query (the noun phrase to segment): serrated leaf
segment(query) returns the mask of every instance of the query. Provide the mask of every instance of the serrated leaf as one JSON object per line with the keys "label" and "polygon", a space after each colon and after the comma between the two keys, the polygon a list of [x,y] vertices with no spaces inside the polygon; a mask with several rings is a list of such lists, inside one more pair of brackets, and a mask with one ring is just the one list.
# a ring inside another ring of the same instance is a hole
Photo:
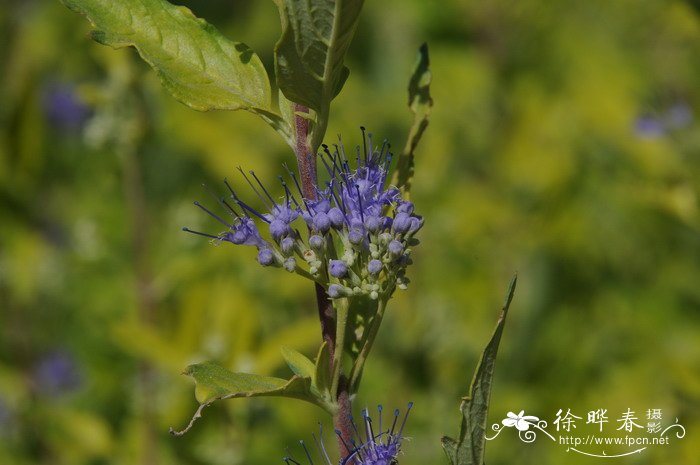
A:
{"label": "serrated leaf", "polygon": [[432,78],[429,66],[429,56],[427,44],[423,43],[419,50],[418,56],[408,87],[408,105],[414,117],[405,146],[399,157],[396,170],[393,177],[392,182],[395,186],[401,189],[405,198],[408,198],[414,173],[414,156],[415,150],[428,124],[428,118],[432,110],[433,102],[430,92],[430,85]]}
{"label": "serrated leaf", "polygon": [[342,64],[355,31],[363,0],[275,0],[279,10],[282,26],[282,35],[275,48],[275,69],[278,86],[288,99],[320,112],[338,94],[349,74],[349,70]]}
{"label": "serrated leaf", "polygon": [[271,396],[293,398],[308,401],[328,410],[328,406],[320,402],[318,398],[311,393],[311,377],[294,376],[288,380],[280,378],[232,372],[212,362],[207,362],[188,366],[184,373],[194,379],[196,384],[195,395],[200,405],[187,427],[183,431],[176,432],[171,428],[171,434],[181,435],[189,431],[197,419],[201,417],[201,411],[215,401],[233,398]]}
{"label": "serrated leaf", "polygon": [[332,381],[331,376],[330,361],[330,354],[327,343],[324,341],[321,346],[318,353],[314,369],[314,374],[312,380],[312,387],[316,390],[318,394],[330,398],[330,390]]}
{"label": "serrated leaf", "polygon": [[514,293],[518,275],[514,275],[509,285],[502,311],[495,329],[477,365],[467,396],[463,398],[460,408],[462,419],[458,441],[448,437],[442,437],[442,444],[446,454],[452,465],[483,465],[488,410],[490,399],[496,357],[506,318]]}
{"label": "serrated leaf", "polygon": [[225,109],[231,110],[244,109],[258,113],[271,124],[280,117],[273,112],[271,106],[271,91],[268,76],[258,56],[245,44],[228,40],[211,25],[202,19],[195,17],[189,9],[160,0],[62,0],[67,7],[86,16],[96,28],[91,35],[96,41],[116,48],[134,46],[145,61],[149,63],[158,74],[164,86],[176,99],[197,110]]}
{"label": "serrated leaf", "polygon": [[281,349],[282,354],[285,361],[292,371],[298,376],[312,378],[315,373],[315,368],[314,363],[305,356],[293,349],[283,346]]}
{"label": "serrated leaf", "polygon": [[308,401],[309,384],[311,380],[296,376],[289,380],[278,378],[245,373],[232,372],[212,362],[204,363],[191,365],[183,372],[194,379],[196,383],[195,396],[200,404],[210,403],[215,400],[239,397],[272,396],[280,396],[297,398]]}

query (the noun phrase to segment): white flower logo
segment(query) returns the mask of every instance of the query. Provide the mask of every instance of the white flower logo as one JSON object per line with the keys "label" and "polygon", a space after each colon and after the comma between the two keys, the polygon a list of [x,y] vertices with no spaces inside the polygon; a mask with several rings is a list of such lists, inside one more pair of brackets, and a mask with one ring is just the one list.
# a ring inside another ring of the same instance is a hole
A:
{"label": "white flower logo", "polygon": [[502,420],[502,424],[507,427],[511,427],[515,426],[519,431],[527,431],[531,424],[536,424],[539,420],[539,418],[535,416],[528,416],[524,415],[524,410],[521,410],[517,415],[512,412],[507,412],[507,418]]}

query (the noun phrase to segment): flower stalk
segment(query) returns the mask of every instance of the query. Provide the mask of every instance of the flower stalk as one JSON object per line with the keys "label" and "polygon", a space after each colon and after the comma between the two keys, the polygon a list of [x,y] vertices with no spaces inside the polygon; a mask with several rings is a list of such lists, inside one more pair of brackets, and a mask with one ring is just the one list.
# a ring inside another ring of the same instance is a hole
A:
{"label": "flower stalk", "polygon": [[[333,422],[336,428],[340,433],[338,437],[339,450],[342,450],[343,441],[349,442],[351,438],[350,426],[344,419],[351,417],[351,404],[348,389],[348,383],[343,379],[342,368],[342,359],[345,329],[347,318],[347,305],[340,304],[341,311],[337,312],[325,288],[318,283],[314,283],[323,341],[328,345],[330,357],[330,369],[333,374],[333,380],[331,394],[336,397],[337,408],[333,416]],[[316,147],[309,147],[309,120],[301,115],[309,113],[307,108],[299,104],[294,104],[295,152],[301,183],[302,192],[305,198],[311,200],[316,200],[318,183],[316,164]]]}

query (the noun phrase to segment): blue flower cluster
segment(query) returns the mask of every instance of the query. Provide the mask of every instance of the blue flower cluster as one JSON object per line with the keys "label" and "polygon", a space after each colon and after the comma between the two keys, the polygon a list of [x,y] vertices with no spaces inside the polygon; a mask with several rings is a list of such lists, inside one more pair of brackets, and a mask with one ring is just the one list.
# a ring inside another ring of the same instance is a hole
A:
{"label": "blue flower cluster", "polygon": [[[344,458],[340,460],[339,465],[395,465],[401,449],[401,442],[404,438],[402,434],[410,411],[414,403],[410,401],[399,429],[397,425],[400,414],[399,408],[395,410],[391,427],[386,429],[382,423],[382,406],[378,405],[378,423],[376,433],[371,418],[366,408],[362,413],[364,426],[364,435],[362,435],[354,421],[350,418],[355,435],[349,444],[342,440],[346,453]],[[325,465],[333,465],[324,445],[322,431],[318,439],[314,435],[314,442]],[[311,453],[303,441],[299,441],[310,465],[314,465]],[[283,459],[287,465],[302,465],[298,461],[288,456]],[[335,432],[340,438],[340,431]]]}
{"label": "blue flower cluster", "polygon": [[[217,200],[231,218],[228,222],[197,202],[194,203],[228,229],[217,236],[184,228],[188,232],[239,245],[254,245],[258,251],[257,259],[261,265],[281,267],[323,284],[331,298],[337,298],[364,295],[374,299],[390,295],[396,287],[405,288],[408,282],[404,272],[410,263],[411,247],[419,243],[413,236],[423,227],[423,219],[414,213],[414,204],[402,199],[399,189],[387,185],[388,172],[392,157],[386,142],[379,148],[372,148],[372,137],[363,130],[364,150],[357,147],[355,169],[351,169],[342,142],[332,151],[325,144],[319,157],[329,176],[323,188],[317,188],[313,199],[305,198],[295,174],[288,170],[296,193],[280,178],[285,194],[281,201],[276,201],[253,172],[248,176],[241,170],[244,178],[268,211],[260,212],[241,200],[228,181],[224,181],[230,196]],[[309,234],[301,234],[294,224],[303,221]],[[266,239],[258,226],[259,222],[267,224]]]}

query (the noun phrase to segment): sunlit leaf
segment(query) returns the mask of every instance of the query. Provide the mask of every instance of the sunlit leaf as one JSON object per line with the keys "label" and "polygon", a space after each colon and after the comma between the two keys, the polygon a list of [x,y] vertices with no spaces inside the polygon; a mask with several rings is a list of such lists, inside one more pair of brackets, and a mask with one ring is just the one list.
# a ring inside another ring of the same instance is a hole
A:
{"label": "sunlit leaf", "polygon": [[290,380],[246,373],[238,373],[232,372],[212,362],[190,365],[183,373],[192,377],[196,382],[195,395],[200,405],[187,427],[183,430],[178,432],[171,429],[172,434],[181,435],[187,432],[201,415],[202,410],[215,401],[233,398],[271,396],[293,398],[307,401],[325,408],[310,391],[311,377],[293,376]]}
{"label": "sunlit leaf", "polygon": [[197,110],[226,109],[232,110],[244,109],[259,113],[266,119],[280,118],[272,111],[270,83],[266,72],[258,56],[245,44],[228,40],[219,31],[202,19],[195,17],[189,9],[171,4],[163,0],[124,0],[117,2],[106,0],[61,0],[71,9],[85,15],[96,28],[91,36],[100,43],[117,48],[133,45],[158,74],[164,87],[178,100]]}
{"label": "sunlit leaf", "polygon": [[514,275],[509,285],[504,305],[496,327],[491,338],[483,352],[476,369],[467,395],[463,398],[460,408],[462,419],[458,440],[448,437],[442,437],[443,449],[452,465],[484,465],[485,437],[486,425],[496,358],[499,345],[507,315],[514,293],[518,275]]}

